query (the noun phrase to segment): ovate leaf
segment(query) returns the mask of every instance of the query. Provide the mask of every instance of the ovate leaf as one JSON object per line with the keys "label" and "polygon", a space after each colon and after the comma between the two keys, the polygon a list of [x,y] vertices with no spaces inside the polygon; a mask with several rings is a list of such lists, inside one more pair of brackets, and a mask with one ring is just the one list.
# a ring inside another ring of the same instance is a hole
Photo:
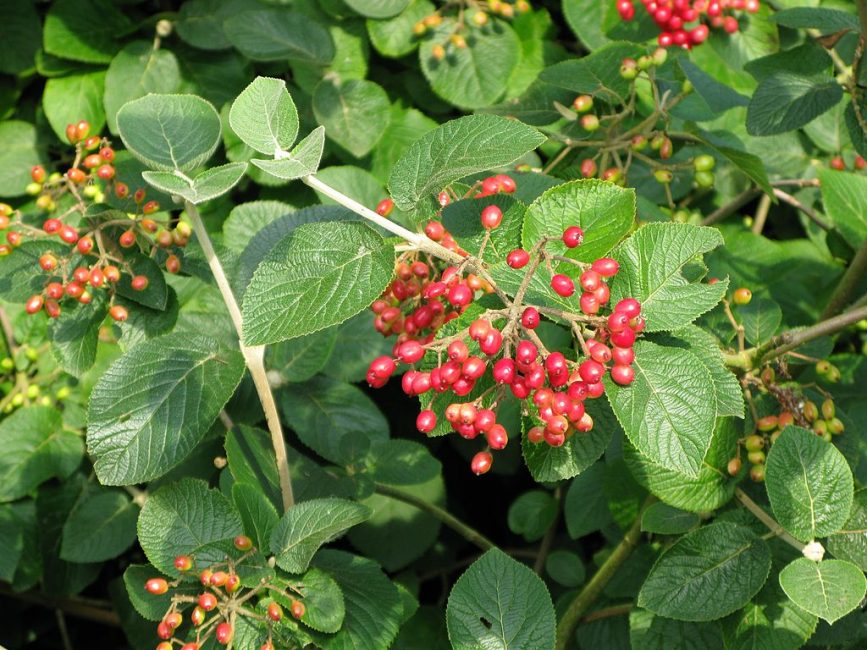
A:
{"label": "ovate leaf", "polygon": [[147,183],[161,191],[184,199],[195,205],[214,199],[228,192],[240,181],[247,169],[247,162],[234,162],[209,169],[201,173],[193,179],[178,171],[169,172],[165,171],[143,171],[142,176]]}
{"label": "ovate leaf", "polygon": [[688,621],[708,621],[720,618],[744,606],[759,590],[767,579],[771,564],[770,551],[766,543],[749,528],[727,522],[717,522],[686,534],[660,556],[641,588],[638,598],[639,605],[661,616]]}
{"label": "ovate leaf", "polygon": [[766,482],[769,499],[776,519],[791,534],[804,542],[829,535],[839,530],[848,518],[853,499],[853,476],[848,464],[837,447],[824,441],[809,430],[794,426],[788,426],[772,446],[766,462]]}
{"label": "ovate leaf", "polygon": [[684,511],[661,502],[656,502],[643,511],[641,521],[641,530],[648,532],[666,535],[683,534],[700,523],[700,518],[694,513]]}
{"label": "ovate leaf", "polygon": [[339,84],[326,79],[317,85],[313,97],[313,110],[317,120],[324,127],[327,136],[354,156],[359,158],[368,154],[382,135],[388,125],[390,117],[390,102],[387,94],[381,86],[369,80],[348,80]]}
{"label": "ovate leaf", "polygon": [[322,65],[327,65],[334,56],[334,46],[330,34],[322,25],[303,14],[282,8],[270,8],[245,11],[233,15],[223,23],[226,35],[234,47],[247,57],[256,61],[276,61],[288,59]]}
{"label": "ovate leaf", "polygon": [[34,61],[41,42],[42,28],[40,18],[31,0],[8,0],[4,5],[3,21],[0,25],[0,40],[4,45],[4,55],[0,64],[0,72],[13,75],[20,73],[34,66]]}
{"label": "ovate leaf", "polygon": [[325,137],[325,127],[319,126],[299,142],[288,155],[284,155],[277,159],[271,160],[251,159],[252,164],[264,171],[283,180],[292,180],[315,173],[318,169],[323,154]]}
{"label": "ovate leaf", "polygon": [[466,176],[511,164],[544,142],[546,138],[535,129],[516,121],[492,115],[471,115],[453,120],[429,132],[416,141],[395,164],[389,179],[389,189],[396,206],[404,210],[411,210],[423,199]]}
{"label": "ovate leaf", "polygon": [[356,12],[366,17],[379,19],[390,18],[400,13],[410,4],[410,0],[345,0],[346,4]]}
{"label": "ovate leaf", "polygon": [[836,105],[843,98],[843,87],[828,75],[806,76],[789,72],[781,71],[763,80],[756,89],[748,107],[746,121],[747,132],[755,136],[768,136],[787,132],[801,127]]}
{"label": "ovate leaf", "polygon": [[213,106],[205,100],[192,95],[158,95],[152,94],[127,103],[117,112],[117,127],[126,148],[145,165],[163,171],[189,171],[201,165],[209,159],[219,143],[221,130],[219,117]]}
{"label": "ovate leaf", "polygon": [[60,0],[53,3],[45,18],[43,37],[43,46],[46,52],[58,57],[89,63],[109,63],[114,55],[120,48],[120,43],[116,38],[130,29],[130,20],[109,0]]}
{"label": "ovate leaf", "polygon": [[798,606],[832,624],[856,608],[864,597],[867,590],[867,580],[859,568],[847,561],[831,559],[818,562],[814,562],[806,558],[797,558],[781,571],[779,577],[780,584],[788,597]]}
{"label": "ovate leaf", "polygon": [[328,223],[301,225],[288,237],[277,244],[257,269],[244,295],[243,308],[245,342],[251,345],[275,342],[296,337],[341,323],[365,308],[377,298],[390,280],[393,270],[393,247],[368,226],[355,223]]}
{"label": "ovate leaf", "polygon": [[198,567],[203,568],[215,563],[224,562],[228,551],[233,549],[233,538],[243,533],[241,519],[228,499],[215,489],[210,489],[204,481],[185,478],[178,482],[167,485],[150,494],[141,512],[138,522],[138,537],[143,550],[151,563],[164,574],[177,577],[181,574],[174,566],[174,558],[182,554],[194,556]]}
{"label": "ovate leaf", "polygon": [[62,559],[72,562],[98,562],[108,560],[118,556],[130,547],[136,539],[136,523],[140,509],[125,493],[115,490],[98,490],[78,502],[63,527],[63,536],[60,554]]}
{"label": "ovate leaf", "polygon": [[77,73],[62,77],[50,79],[46,82],[43,97],[43,107],[47,118],[58,138],[63,142],[67,142],[65,133],[67,125],[83,119],[90,123],[92,135],[102,130],[106,118],[102,103],[106,77],[106,72],[98,71]]}
{"label": "ovate leaf", "polygon": [[167,336],[147,341],[133,348],[109,367],[94,387],[89,404],[87,443],[99,480],[105,485],[127,485],[142,482],[160,476],[183,460],[201,440],[239,383],[244,371],[244,362],[241,353],[220,348],[216,341],[200,336],[181,337]]}
{"label": "ovate leaf", "polygon": [[[634,190],[619,187],[612,183],[595,180],[576,180],[550,188],[530,205],[525,216],[522,237],[525,247],[529,250],[533,243],[546,236],[557,237],[545,247],[549,252],[585,262],[590,262],[604,256],[628,234],[635,222],[636,210],[636,199]],[[559,238],[565,229],[571,226],[580,226],[584,231],[584,241],[579,247],[568,249]],[[560,270],[573,269],[577,267],[563,263]]]}
{"label": "ovate leaf", "polygon": [[805,611],[790,600],[782,590],[777,581],[769,580],[764,587],[744,609],[728,618],[724,621],[726,646],[727,650],[798,650],[812,635],[818,622],[817,617]]}
{"label": "ovate leaf", "polygon": [[650,223],[637,231],[613,253],[622,268],[611,283],[612,304],[625,297],[633,297],[641,302],[642,314],[647,322],[647,331],[652,332],[672,330],[686,325],[714,307],[725,294],[729,282],[720,281],[713,285],[690,282],[683,274],[683,268],[697,256],[712,250],[723,243],[722,235],[716,229],[683,224]]}
{"label": "ovate leaf", "polygon": [[822,170],[819,177],[823,204],[827,216],[853,246],[857,246],[867,238],[867,179],[855,174],[830,170]]}
{"label": "ovate leaf", "polygon": [[528,567],[514,560],[498,549],[491,549],[469,567],[455,584],[449,596],[446,614],[449,638],[454,650],[467,650],[481,648],[492,650],[507,650],[511,648],[532,648],[536,650],[549,650],[555,647],[555,616],[550,596],[542,580]]}
{"label": "ovate leaf", "polygon": [[606,393],[616,416],[631,442],[654,462],[691,477],[697,477],[706,453],[710,446],[716,416],[715,405],[706,398],[714,389],[710,374],[695,354],[684,349],[664,347],[642,340],[635,345],[636,358],[634,363],[635,379],[631,385],[623,388],[606,379]]}
{"label": "ovate leaf", "polygon": [[296,107],[288,91],[284,80],[266,77],[257,77],[238,97],[233,103],[229,115],[229,122],[232,129],[246,144],[258,152],[273,156],[279,151],[287,151],[295,141],[298,131],[299,122]]}
{"label": "ovate leaf", "polygon": [[[36,128],[32,124],[17,120],[7,120],[0,122],[0,141],[2,145],[0,149],[0,195],[7,197],[13,197],[24,195],[27,184],[31,182],[30,171],[31,167],[45,162],[45,154],[43,146],[39,142]],[[11,262],[7,257],[3,264],[7,265]]]}
{"label": "ovate leaf", "polygon": [[276,557],[278,566],[290,573],[300,573],[306,570],[313,556],[321,546],[345,533],[348,529],[370,517],[372,511],[364,505],[343,499],[327,498],[307,501],[295,505],[287,511],[272,532],[270,543],[270,550]]}
{"label": "ovate leaf", "polygon": [[79,377],[92,366],[96,357],[100,326],[107,314],[107,307],[105,297],[97,292],[92,303],[87,305],[82,304],[65,306],[58,318],[49,320],[48,333],[52,343],[52,352],[66,372]]}
{"label": "ovate leaf", "polygon": [[841,530],[827,538],[827,548],[836,558],[848,561],[856,565],[863,570],[867,570],[867,489],[861,488],[855,492],[849,517]]}

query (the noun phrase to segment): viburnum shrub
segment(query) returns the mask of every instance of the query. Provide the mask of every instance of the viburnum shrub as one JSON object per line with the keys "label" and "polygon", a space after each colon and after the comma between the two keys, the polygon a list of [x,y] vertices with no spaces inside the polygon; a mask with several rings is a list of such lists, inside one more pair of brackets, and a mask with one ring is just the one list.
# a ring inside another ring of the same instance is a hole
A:
{"label": "viburnum shrub", "polygon": [[866,647],[867,494],[863,439],[867,425],[867,127],[864,73],[867,3],[707,1],[345,0],[341,2],[10,0],[0,7],[0,445],[0,646],[266,650],[735,648]]}

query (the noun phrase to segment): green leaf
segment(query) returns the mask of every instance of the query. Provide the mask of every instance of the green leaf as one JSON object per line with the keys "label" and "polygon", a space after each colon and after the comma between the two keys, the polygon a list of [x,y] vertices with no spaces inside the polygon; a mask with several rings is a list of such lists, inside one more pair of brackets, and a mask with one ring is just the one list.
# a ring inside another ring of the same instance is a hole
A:
{"label": "green leaf", "polygon": [[278,178],[285,180],[292,180],[315,173],[318,169],[323,154],[325,139],[325,128],[321,126],[312,131],[296,145],[288,156],[283,156],[274,160],[267,160],[251,159],[252,164],[258,168]]}
{"label": "green leaf", "polygon": [[695,527],[701,522],[698,515],[671,506],[661,502],[656,502],[643,511],[641,519],[641,531],[665,535],[674,535],[684,533]]}
{"label": "green leaf", "polygon": [[196,567],[203,568],[215,563],[225,562],[227,553],[234,550],[233,543],[234,537],[243,533],[241,518],[228,499],[215,489],[210,489],[205,481],[185,478],[180,481],[166,485],[150,494],[142,509],[138,521],[138,537],[143,551],[153,566],[166,575],[176,577],[182,575],[174,566],[174,558],[179,555],[189,555],[195,558]]}
{"label": "green leaf", "polygon": [[796,7],[777,12],[770,19],[783,26],[792,28],[817,29],[823,34],[829,34],[849,30],[856,32],[860,30],[860,24],[855,14],[829,8],[807,7]]}
{"label": "green leaf", "polygon": [[[544,236],[558,237],[545,248],[552,253],[585,262],[590,262],[604,256],[628,234],[635,223],[636,199],[634,190],[621,188],[609,182],[581,179],[558,185],[546,191],[530,205],[525,216],[522,237],[525,247],[531,246]],[[566,228],[574,225],[580,226],[585,232],[583,244],[569,250],[559,238]],[[562,272],[571,272],[578,267],[562,262],[558,270]]]}
{"label": "green leaf", "polygon": [[748,134],[756,136],[765,136],[778,134],[800,128],[835,105],[842,99],[843,89],[837,82],[826,75],[807,76],[788,72],[779,72],[761,81],[753,95],[747,111],[746,124]]}
{"label": "green leaf", "polygon": [[201,585],[197,582],[182,582],[176,587],[161,595],[150,594],[144,587],[147,580],[156,577],[164,577],[152,565],[132,564],[125,569],[123,576],[123,583],[130,601],[136,612],[147,621],[160,621],[164,618],[172,603],[171,599],[175,595],[191,597],[197,597],[201,592]]}
{"label": "green leaf", "polygon": [[136,524],[139,508],[125,493],[114,490],[97,490],[77,503],[63,527],[63,535],[60,555],[62,559],[72,562],[99,562],[118,557],[136,541]]}
{"label": "green leaf", "polygon": [[330,575],[337,583],[343,595],[346,613],[342,627],[334,636],[322,640],[321,645],[326,650],[351,650],[365,648],[388,648],[398,632],[403,608],[399,591],[375,563],[367,559],[340,551],[325,549],[316,554],[314,565]]}
{"label": "green leaf", "polygon": [[125,46],[114,58],[109,66],[105,79],[104,105],[109,128],[113,133],[117,132],[117,113],[126,102],[142,97],[150,93],[166,94],[176,92],[181,84],[181,74],[177,59],[173,53],[165,49],[154,49],[152,43],[145,41],[133,41]]}
{"label": "green leaf", "polygon": [[66,478],[79,466],[83,455],[83,448],[80,438],[73,433],[64,430],[59,411],[48,407],[32,406],[17,410],[0,422],[0,445],[4,451],[0,458],[0,502],[13,501],[26,495],[44,482],[52,478]]}
{"label": "green leaf", "polygon": [[346,460],[341,450],[341,438],[351,434],[360,434],[374,442],[387,440],[388,436],[388,423],[373,401],[357,386],[319,375],[308,382],[294,385],[291,391],[284,391],[281,396],[280,405],[286,419],[301,441],[323,457],[339,464]]}
{"label": "green leaf", "polygon": [[739,436],[738,431],[731,418],[718,418],[711,445],[697,477],[692,478],[648,459],[631,444],[624,444],[624,458],[631,473],[640,484],[669,505],[692,512],[701,513],[717,509],[731,499],[736,483],[729,476],[726,470],[727,461],[736,454],[736,442]]}
{"label": "green leaf", "polygon": [[422,444],[408,440],[398,439],[390,439],[372,447],[367,462],[371,476],[375,481],[391,485],[405,486],[425,483],[438,476],[442,470],[442,466],[439,460]]}
{"label": "green leaf", "polygon": [[701,650],[724,650],[719,626],[716,622],[700,623],[679,621],[655,615],[651,612],[640,609],[633,609],[629,614],[629,633],[630,647],[636,650],[648,648],[671,650],[684,650],[701,648]]}
{"label": "green leaf", "polygon": [[436,128],[439,124],[425,115],[421,111],[414,109],[406,109],[396,103],[392,105],[389,124],[371,155],[371,173],[385,185],[393,167],[396,162],[420,136]]}
{"label": "green leaf", "polygon": [[223,243],[234,251],[242,252],[256,233],[269,224],[294,211],[294,207],[290,204],[274,200],[262,200],[236,204],[223,224]]}
{"label": "green leaf", "polygon": [[775,517],[780,524],[795,537],[803,541],[808,541],[827,536],[839,530],[848,518],[853,498],[853,476],[848,464],[836,446],[825,442],[811,431],[800,427],[790,426],[784,429],[781,435],[772,446],[766,462],[766,483],[768,495]]}
{"label": "green leaf", "polygon": [[236,484],[246,484],[255,486],[267,496],[272,506],[277,507],[282,506],[277,467],[268,433],[259,429],[244,425],[229,430],[226,435],[225,447],[229,470]]}
{"label": "green leaf", "polygon": [[284,80],[260,76],[250,83],[233,103],[229,115],[229,122],[232,129],[248,146],[258,152],[273,156],[278,152],[288,150],[295,141],[298,133],[299,121],[296,107],[288,91]]}
{"label": "green leaf", "polygon": [[178,14],[178,20],[173,24],[181,40],[196,48],[203,50],[223,50],[233,46],[227,37],[224,28],[224,21],[233,15],[242,11],[261,6],[254,0],[187,0],[180,7]]}
{"label": "green leaf", "polygon": [[508,511],[508,525],[510,530],[517,535],[521,535],[528,542],[534,542],[541,539],[557,517],[559,508],[557,502],[550,493],[542,490],[533,490],[522,494],[510,504]]}
{"label": "green leaf", "polygon": [[709,372],[695,354],[683,349],[663,347],[642,339],[635,346],[636,359],[634,363],[635,379],[629,387],[621,387],[606,379],[606,393],[616,416],[631,442],[653,461],[690,477],[697,477],[710,444],[716,415],[714,404],[708,402],[706,396],[713,393],[713,383]]}
{"label": "green leaf", "polygon": [[498,549],[491,549],[474,562],[454,585],[449,596],[446,614],[449,638],[455,650],[526,648],[541,650],[553,649],[555,642],[555,615],[550,596],[542,580],[528,567],[514,560]]}
{"label": "green leaf", "polygon": [[701,98],[712,113],[718,115],[732,108],[748,106],[749,98],[716,80],[693,63],[686,57],[680,57],[677,62],[687,79],[691,82],[696,93]]}
{"label": "green leaf", "polygon": [[563,504],[563,513],[569,537],[577,539],[602,529],[612,521],[606,497],[603,490],[606,468],[603,463],[595,463],[573,479],[566,494]]}
{"label": "green leaf", "polygon": [[[140,253],[129,253],[125,253],[125,261],[133,273],[124,273],[116,286],[117,294],[139,305],[143,305],[151,309],[162,311],[166,309],[168,302],[169,294],[163,271],[152,258]],[[131,285],[132,275],[145,275],[149,281],[147,287],[143,290],[134,290]]]}
{"label": "green leaf", "polygon": [[737,378],[724,364],[719,343],[713,335],[697,326],[690,325],[672,333],[660,342],[664,341],[666,345],[684,346],[696,356],[708,370],[714,385],[714,394],[716,405],[716,413],[718,417],[732,416],[740,418],[744,417],[744,402],[742,388]]}
{"label": "green leaf", "polygon": [[546,561],[545,567],[548,574],[554,581],[563,586],[573,588],[582,585],[586,578],[586,572],[580,556],[576,553],[562,550],[557,550],[550,553]]}
{"label": "green leaf", "polygon": [[18,515],[18,508],[16,504],[4,504],[0,509],[0,547],[4,548],[4,553],[0,554],[0,578],[6,582],[12,583],[24,550],[24,538],[23,523]]}
{"label": "green leaf", "polygon": [[769,195],[774,193],[762,158],[747,152],[741,147],[732,146],[729,141],[710,132],[697,129],[697,137],[706,145],[724,157],[748,177],[754,181],[761,189]]}
{"label": "green leaf", "polygon": [[270,541],[271,533],[279,521],[279,516],[275,507],[263,491],[261,487],[246,483],[235,482],[232,487],[232,500],[242,519],[244,531],[251,536],[256,548],[267,548]]}
{"label": "green leaf", "polygon": [[744,609],[728,618],[724,623],[725,642],[727,650],[798,650],[812,636],[818,621],[817,617],[806,612],[789,600],[776,581],[770,579],[761,591]]}
{"label": "green leaf", "polygon": [[323,371],[327,376],[349,382],[358,382],[364,380],[371,359],[383,354],[389,354],[392,346],[391,341],[377,332],[373,327],[373,318],[371,314],[366,312],[362,312],[339,326],[337,338],[332,353],[332,357],[341,360],[341,364],[328,364]]}
{"label": "green leaf", "polygon": [[303,382],[310,379],[324,368],[331,357],[338,332],[337,327],[332,327],[325,330],[275,344],[267,348],[267,367],[273,371],[278,373],[284,382],[289,383]]}
{"label": "green leaf", "polygon": [[841,529],[827,538],[827,548],[836,558],[846,560],[856,565],[863,570],[867,570],[867,518],[867,489],[861,488],[855,492],[849,517]]}
{"label": "green leaf", "polygon": [[67,125],[83,119],[90,123],[92,135],[102,130],[106,118],[102,103],[106,77],[105,71],[101,71],[86,72],[50,79],[46,82],[43,97],[43,107],[45,115],[58,138],[63,142],[68,142],[65,134]]}
{"label": "green leaf", "polygon": [[3,21],[0,25],[0,40],[4,45],[4,55],[0,61],[0,72],[12,75],[16,75],[33,67],[42,39],[42,27],[39,15],[36,10],[32,0],[8,0],[4,5]]}
{"label": "green leaf", "polygon": [[855,248],[867,239],[867,178],[851,173],[841,172],[834,170],[820,170],[819,176],[822,199],[826,215],[839,230],[850,244]]}
{"label": "green leaf", "polygon": [[91,304],[74,304],[64,307],[59,318],[49,320],[48,335],[52,344],[52,353],[66,372],[79,377],[92,367],[96,357],[99,338],[99,329],[107,314],[106,298],[98,292]]}
{"label": "green leaf", "polygon": [[[348,539],[356,549],[380,563],[387,572],[399,571],[421,557],[437,542],[441,526],[440,520],[420,510],[414,506],[375,492],[361,502],[374,512],[369,519],[349,531]],[[418,481],[413,484],[405,485],[402,490],[425,501],[441,505],[445,504],[445,485],[441,476],[436,475],[425,482]]]}
{"label": "green leaf", "polygon": [[625,297],[632,297],[640,301],[642,314],[646,320],[648,332],[669,331],[683,327],[714,307],[726,293],[728,282],[723,280],[712,285],[690,282],[683,274],[684,267],[697,256],[723,244],[722,236],[717,229],[674,223],[650,223],[639,229],[615,251],[614,256],[619,262],[621,269],[611,282],[611,296],[612,304]]}
{"label": "green leaf", "polygon": [[851,563],[841,560],[826,560],[817,563],[805,558],[798,558],[785,567],[780,573],[779,578],[780,584],[788,597],[798,606],[832,624],[856,608],[864,597],[867,590],[867,580],[861,570]]}
{"label": "green leaf", "polygon": [[193,204],[197,205],[214,199],[227,193],[240,181],[247,169],[247,162],[235,162],[208,169],[197,176],[193,179],[178,171],[143,171],[142,176],[147,183],[161,191],[174,196],[179,196]]}
{"label": "green leaf", "polygon": [[515,121],[492,115],[473,115],[452,120],[419,138],[395,164],[389,179],[389,189],[396,206],[403,210],[411,210],[420,202],[457,180],[469,175],[509,165],[537,147],[545,141],[545,137],[535,129]]}
{"label": "green leaf", "polygon": [[666,617],[688,621],[708,621],[720,618],[746,605],[766,582],[771,565],[771,555],[767,544],[750,529],[728,522],[716,522],[686,534],[662,553],[647,577],[638,596],[638,605]]}
{"label": "green leaf", "polygon": [[255,61],[275,61],[286,60],[307,62],[319,65],[327,65],[334,57],[335,52],[333,42],[329,33],[322,25],[303,14],[282,8],[267,8],[240,12],[233,15],[223,22],[226,35],[234,47],[247,57]]}
{"label": "green leaf", "polygon": [[133,348],[109,367],[93,388],[89,404],[87,442],[99,480],[106,485],[129,485],[158,477],[182,461],[203,438],[244,375],[244,362],[240,352],[220,349],[216,341],[200,336],[178,337],[169,335],[147,341]]}
{"label": "green leaf", "polygon": [[393,275],[393,246],[368,226],[356,223],[327,222],[300,226],[274,247],[257,269],[243,297],[244,341],[250,345],[271,343],[300,336],[341,323],[370,305],[381,293]]}
{"label": "green leaf", "polygon": [[205,163],[211,156],[219,143],[221,130],[219,117],[213,106],[201,98],[191,95],[157,95],[153,94],[127,103],[117,112],[117,127],[126,148],[144,164],[161,171],[178,170],[188,172]]}
{"label": "green leaf", "polygon": [[346,612],[344,597],[336,580],[320,569],[312,567],[302,576],[301,591],[306,607],[305,613],[300,620],[308,626],[320,632],[331,633],[337,633],[342,626]]}
{"label": "green leaf", "polygon": [[323,545],[342,535],[350,528],[368,519],[372,513],[370,509],[361,504],[342,499],[329,498],[311,500],[296,504],[286,512],[272,532],[270,543],[270,550],[276,557],[277,565],[289,573],[300,573],[306,570],[317,550]]}
{"label": "green leaf", "polygon": [[108,64],[120,47],[117,37],[127,32],[132,22],[109,0],[59,0],[54,2],[46,15],[43,36],[43,47],[47,53],[66,59],[88,63]]}
{"label": "green leaf", "polygon": [[753,345],[758,345],[770,339],[776,332],[782,322],[782,310],[775,301],[759,297],[754,299],[747,305],[736,307],[736,317],[744,328],[745,339]]}
{"label": "green leaf", "polygon": [[582,58],[563,61],[547,68],[539,75],[539,79],[552,85],[570,91],[576,95],[585,94],[591,95],[611,104],[622,104],[628,101],[631,83],[620,76],[620,68],[624,58],[636,58],[644,52],[638,45],[630,43],[610,43]]}
{"label": "green leaf", "polygon": [[[481,199],[464,199],[448,204],[442,211],[442,222],[446,229],[464,249],[474,255],[478,256],[482,243],[487,241],[482,259],[492,264],[503,261],[510,251],[521,246],[521,234],[526,206],[509,195],[498,194]],[[481,212],[490,205],[495,205],[500,208],[503,214],[502,223],[497,229],[489,230],[483,227],[481,221]]]}
{"label": "green leaf", "polygon": [[[419,57],[421,68],[433,91],[444,100],[463,109],[475,109],[488,106],[496,102],[506,91],[509,78],[520,59],[520,42],[513,29],[504,21],[493,19],[484,27],[480,28],[467,22],[463,25],[467,46],[460,49],[450,45],[448,39],[455,29],[454,20],[446,20],[419,47]],[[447,48],[447,57],[438,61],[433,55],[433,48],[438,44]]]}
{"label": "green leaf", "polygon": [[344,0],[346,5],[363,16],[370,18],[379,19],[390,18],[404,11],[409,4],[411,0]]}
{"label": "green leaf", "polygon": [[395,58],[408,54],[418,47],[418,39],[413,33],[412,29],[414,25],[435,11],[436,7],[426,0],[412,0],[401,13],[387,20],[367,20],[366,24],[371,43],[377,51],[385,56]]}
{"label": "green leaf", "polygon": [[[388,125],[390,117],[390,102],[386,91],[379,85],[371,81],[363,80],[349,80],[339,84],[327,79],[317,85],[313,97],[313,109],[316,119],[325,129],[326,135],[357,158],[363,157],[369,153],[380,138]],[[363,124],[365,128],[359,128],[359,124]]]}
{"label": "green leaf", "polygon": [[[38,132],[32,124],[23,121],[13,120],[0,121],[0,182],[0,196],[7,197],[17,197],[25,194],[25,188],[31,181],[30,170],[32,166],[45,163],[46,157],[43,146],[39,141]],[[6,259],[3,265],[8,265],[10,260]]]}

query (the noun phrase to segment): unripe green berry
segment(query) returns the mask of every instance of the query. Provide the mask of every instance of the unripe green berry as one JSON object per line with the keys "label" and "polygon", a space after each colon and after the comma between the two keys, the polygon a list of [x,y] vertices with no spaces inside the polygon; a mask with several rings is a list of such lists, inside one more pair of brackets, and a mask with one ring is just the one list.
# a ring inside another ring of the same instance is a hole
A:
{"label": "unripe green berry", "polygon": [[586,114],[580,119],[581,126],[585,131],[590,132],[597,131],[600,125],[598,117],[594,114]]}
{"label": "unripe green berry", "polygon": [[752,296],[752,292],[747,287],[742,287],[735,290],[732,297],[732,302],[737,305],[745,305],[750,303]]}
{"label": "unripe green berry", "polygon": [[707,154],[703,154],[696,157],[693,162],[694,167],[696,171],[711,171],[715,166],[715,160],[713,156]]}
{"label": "unripe green berry", "polygon": [[658,169],[653,172],[654,177],[656,181],[662,184],[667,184],[671,183],[673,179],[673,175],[671,171],[667,169]]}
{"label": "unripe green berry", "polygon": [[751,464],[755,465],[759,465],[765,463],[766,456],[763,451],[752,451],[748,453],[748,459]]}
{"label": "unripe green berry", "polygon": [[708,189],[713,187],[715,183],[715,176],[712,172],[704,171],[696,171],[694,177],[697,186],[699,187]]}
{"label": "unripe green berry", "polygon": [[644,55],[637,58],[637,66],[640,71],[645,71],[654,65],[653,60],[650,56]]}
{"label": "unripe green berry", "polygon": [[835,405],[832,399],[827,399],[822,402],[821,409],[822,417],[827,420],[834,418],[836,414],[835,411]]}
{"label": "unripe green berry", "polygon": [[654,65],[659,66],[663,65],[666,62],[668,55],[667,49],[660,47],[655,50],[652,55],[652,60]]}
{"label": "unripe green berry", "polygon": [[804,405],[802,411],[805,418],[809,422],[813,422],[817,420],[819,413],[819,411],[815,403],[811,401],[807,401]]}
{"label": "unripe green berry", "polygon": [[753,434],[747,437],[744,443],[745,448],[750,452],[759,451],[763,449],[765,445],[765,441],[763,437],[758,435]]}
{"label": "unripe green berry", "polygon": [[830,419],[827,424],[829,432],[834,435],[839,435],[843,433],[845,429],[843,422],[839,418],[833,417],[835,418]]}
{"label": "unripe green berry", "polygon": [[760,483],[764,481],[765,477],[765,467],[761,464],[757,464],[752,467],[750,471],[750,478],[755,482]]}

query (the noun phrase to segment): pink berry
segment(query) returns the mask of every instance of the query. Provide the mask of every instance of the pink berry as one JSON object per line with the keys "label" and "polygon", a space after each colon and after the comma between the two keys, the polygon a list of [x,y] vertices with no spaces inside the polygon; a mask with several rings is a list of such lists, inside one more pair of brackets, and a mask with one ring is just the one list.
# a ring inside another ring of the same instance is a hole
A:
{"label": "pink berry", "polygon": [[630,384],[634,379],[635,373],[632,367],[628,365],[614,365],[610,372],[612,380],[616,382],[617,384],[625,386]]}
{"label": "pink berry", "polygon": [[503,216],[502,210],[497,205],[489,205],[482,210],[481,217],[481,222],[484,228],[489,229],[495,229],[501,224]]}
{"label": "pink berry", "polygon": [[474,456],[471,462],[471,471],[477,475],[481,475],[487,473],[492,466],[493,458],[489,451],[481,451]]}
{"label": "pink berry", "polygon": [[590,268],[595,271],[600,275],[604,277],[613,277],[619,270],[619,265],[616,260],[609,258],[600,258],[593,262]]}
{"label": "pink berry", "polygon": [[529,261],[529,253],[522,249],[515,249],[508,254],[506,260],[509,266],[514,269],[519,269],[524,267]]}
{"label": "pink berry", "polygon": [[437,418],[435,413],[431,410],[423,410],[417,415],[416,425],[419,432],[426,433],[433,431],[437,423]]}
{"label": "pink berry", "polygon": [[569,226],[564,232],[561,239],[567,248],[574,248],[578,246],[583,242],[584,232],[579,226]]}
{"label": "pink berry", "polygon": [[537,309],[533,307],[527,307],[522,314],[521,321],[522,326],[527,329],[534,329],[540,324],[540,315]]}
{"label": "pink berry", "polygon": [[563,297],[569,297],[574,294],[575,289],[574,282],[568,276],[561,274],[555,274],[551,280],[551,287],[557,294]]}

